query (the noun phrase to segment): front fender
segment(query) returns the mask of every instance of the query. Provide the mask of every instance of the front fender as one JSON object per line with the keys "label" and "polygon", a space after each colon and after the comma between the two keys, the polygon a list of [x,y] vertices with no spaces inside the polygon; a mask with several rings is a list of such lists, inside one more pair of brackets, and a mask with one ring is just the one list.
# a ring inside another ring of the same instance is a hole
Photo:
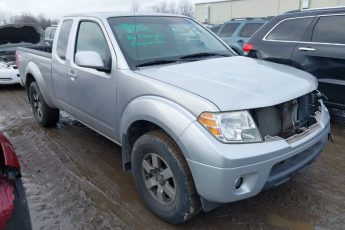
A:
{"label": "front fender", "polygon": [[30,74],[34,78],[37,83],[41,93],[47,105],[52,108],[56,108],[56,107],[52,99],[52,97],[48,91],[49,88],[43,78],[43,76],[40,70],[37,65],[33,62],[29,62],[25,70],[25,82],[23,82],[26,86],[27,76]]}
{"label": "front fender", "polygon": [[196,120],[196,117],[186,109],[178,104],[168,99],[156,96],[144,96],[135,99],[128,104],[124,110],[121,116],[120,123],[120,129],[119,133],[120,143],[123,141],[123,137],[126,133],[131,124],[137,121],[148,121],[153,123],[159,126],[166,132],[176,141],[183,132],[192,122]]}

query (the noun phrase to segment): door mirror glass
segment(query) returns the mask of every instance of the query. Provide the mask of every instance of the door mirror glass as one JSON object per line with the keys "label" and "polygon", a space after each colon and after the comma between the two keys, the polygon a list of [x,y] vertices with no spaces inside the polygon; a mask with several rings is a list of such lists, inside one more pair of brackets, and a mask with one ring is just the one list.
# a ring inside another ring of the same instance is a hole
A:
{"label": "door mirror glass", "polygon": [[101,71],[108,72],[111,70],[108,68],[106,68],[104,63],[101,57],[97,52],[93,51],[80,51],[76,53],[75,58],[75,62],[78,66],[95,69]]}

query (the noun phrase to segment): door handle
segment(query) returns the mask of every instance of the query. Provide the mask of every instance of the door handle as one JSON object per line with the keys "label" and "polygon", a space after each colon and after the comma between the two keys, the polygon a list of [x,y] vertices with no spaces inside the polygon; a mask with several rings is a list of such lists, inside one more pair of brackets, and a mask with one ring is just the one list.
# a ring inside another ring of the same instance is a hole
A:
{"label": "door handle", "polygon": [[316,51],[316,49],[308,47],[299,47],[299,50],[302,51]]}
{"label": "door handle", "polygon": [[73,71],[71,71],[67,74],[69,75],[71,80],[74,81],[75,81],[77,77],[77,73],[76,72],[72,70]]}

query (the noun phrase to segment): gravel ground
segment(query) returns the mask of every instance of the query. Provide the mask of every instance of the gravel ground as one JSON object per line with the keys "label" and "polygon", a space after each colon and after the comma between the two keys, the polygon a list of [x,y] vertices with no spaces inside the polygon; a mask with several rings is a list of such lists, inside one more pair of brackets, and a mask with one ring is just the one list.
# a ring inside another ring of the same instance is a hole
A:
{"label": "gravel ground", "polygon": [[130,173],[123,173],[121,162],[121,148],[73,119],[67,115],[63,113],[57,128],[45,129],[38,126],[34,121],[25,91],[20,87],[4,87],[0,88],[0,131],[4,132],[12,142],[18,154],[22,167],[24,185],[26,189],[33,227],[35,229],[301,229],[305,230],[310,229],[345,229],[345,126],[333,123],[332,127],[335,143],[329,145],[318,161],[305,171],[290,181],[276,188],[264,192],[252,198],[226,205],[208,213],[202,213],[187,223],[175,226],[164,223],[148,211],[137,193]]}

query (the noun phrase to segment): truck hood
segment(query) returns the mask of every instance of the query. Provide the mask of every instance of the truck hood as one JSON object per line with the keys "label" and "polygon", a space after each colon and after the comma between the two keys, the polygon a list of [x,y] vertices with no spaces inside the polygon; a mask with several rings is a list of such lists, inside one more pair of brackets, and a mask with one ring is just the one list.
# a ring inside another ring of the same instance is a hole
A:
{"label": "truck hood", "polygon": [[0,27],[0,48],[9,45],[25,43],[33,44],[37,44],[41,42],[43,34],[43,30],[39,26],[23,24],[9,24]]}
{"label": "truck hood", "polygon": [[42,45],[44,30],[40,27],[35,25],[25,24],[8,24],[6,25],[0,26],[0,62],[5,62],[10,64],[14,63],[15,59],[15,52],[18,47],[26,47],[28,48],[39,45]]}
{"label": "truck hood", "polygon": [[137,72],[143,75],[166,83],[188,91],[207,99],[215,104],[222,111],[249,109],[271,106],[279,104],[300,97],[317,89],[318,84],[316,78],[305,72],[286,66],[269,62],[237,56],[233,57],[209,59],[205,60],[181,64],[167,65],[142,68]]}

